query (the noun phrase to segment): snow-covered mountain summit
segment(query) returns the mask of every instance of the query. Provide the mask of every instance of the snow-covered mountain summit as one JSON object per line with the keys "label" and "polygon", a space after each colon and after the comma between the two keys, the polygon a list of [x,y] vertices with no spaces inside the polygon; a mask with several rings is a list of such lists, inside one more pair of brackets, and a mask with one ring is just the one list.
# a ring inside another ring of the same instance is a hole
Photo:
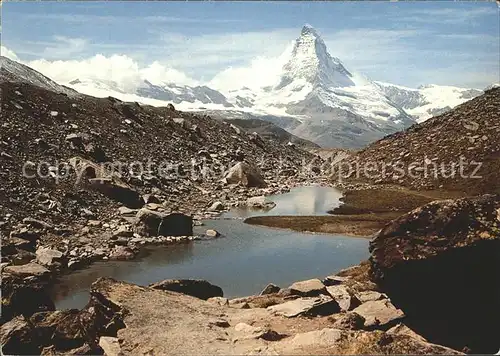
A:
{"label": "snow-covered mountain summit", "polygon": [[483,94],[483,90],[430,84],[422,86],[416,89],[383,82],[375,82],[379,87],[387,96],[390,100],[403,109],[410,115],[415,118],[418,122],[423,122],[430,118],[441,114],[452,109],[452,108],[478,96]]}
{"label": "snow-covered mountain summit", "polygon": [[136,101],[158,106],[165,105],[169,103],[180,104],[179,108],[185,110],[193,110],[208,107],[214,109],[234,108],[233,104],[227,101],[226,97],[220,92],[206,86],[197,86],[179,85],[172,83],[157,82],[154,84],[146,79],[140,79],[132,86],[125,88],[113,81],[93,78],[76,78],[67,84],[81,93],[98,97],[103,97],[112,96],[127,101]]}
{"label": "snow-covered mountain summit", "polygon": [[365,77],[348,69],[340,59],[331,55],[325,43],[317,31],[308,24],[302,28],[299,37],[294,41],[292,51],[286,51],[280,56],[285,64],[281,67],[276,84],[257,90],[242,89],[230,92],[226,95],[236,106],[245,104],[247,108],[264,113],[272,113],[276,115],[297,117],[301,121],[298,126],[296,120],[290,122],[290,126],[283,127],[293,133],[326,146],[360,147],[389,133],[401,130],[415,122],[412,118],[390,100],[377,85]]}
{"label": "snow-covered mountain summit", "polygon": [[280,82],[275,89],[279,89],[298,81],[304,81],[314,86],[331,87],[343,87],[355,85],[351,78],[352,74],[348,72],[338,58],[333,57],[329,54],[325,43],[315,29],[309,25],[305,25],[302,29],[300,36],[296,40],[290,57],[283,67],[283,71]]}

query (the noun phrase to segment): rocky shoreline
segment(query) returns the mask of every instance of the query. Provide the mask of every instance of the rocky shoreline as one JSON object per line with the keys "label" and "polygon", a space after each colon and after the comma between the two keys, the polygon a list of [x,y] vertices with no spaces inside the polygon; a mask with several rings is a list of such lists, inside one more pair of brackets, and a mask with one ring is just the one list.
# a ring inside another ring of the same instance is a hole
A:
{"label": "rocky shoreline", "polygon": [[[500,195],[487,195],[482,197],[432,202],[398,218],[379,232],[371,243],[371,259],[331,276],[297,282],[285,288],[270,284],[258,295],[229,300],[223,297],[223,290],[206,281],[190,280],[167,280],[145,287],[103,278],[98,279],[91,287],[89,304],[81,310],[54,311],[53,305],[36,282],[43,279],[43,273],[35,275],[30,284],[16,284],[15,279],[3,279],[3,303],[2,318],[7,317],[2,326],[2,345],[5,353],[79,354],[84,353],[113,355],[128,354],[207,354],[344,354],[361,353],[432,354],[487,353],[496,352],[499,346],[496,337],[496,315],[499,310],[498,270],[495,266],[500,252]],[[477,297],[459,292],[463,289],[464,276]],[[465,311],[467,303],[475,307]],[[404,247],[394,248],[395,243]]]}
{"label": "rocky shoreline", "polygon": [[395,353],[403,349],[416,353],[460,354],[454,350],[430,343],[417,335],[401,323],[405,314],[393,305],[386,295],[373,289],[374,285],[354,275],[358,269],[366,270],[363,265],[343,272],[336,276],[297,282],[286,288],[269,285],[260,295],[229,300],[224,297],[221,289],[205,281],[189,280],[167,280],[148,287],[143,287],[100,277],[92,286],[88,305],[81,310],[48,311],[35,313],[31,317],[17,316],[2,326],[2,345],[4,353],[39,354],[105,354],[109,356],[125,354],[207,354],[262,354],[349,353],[363,350],[379,353]]}

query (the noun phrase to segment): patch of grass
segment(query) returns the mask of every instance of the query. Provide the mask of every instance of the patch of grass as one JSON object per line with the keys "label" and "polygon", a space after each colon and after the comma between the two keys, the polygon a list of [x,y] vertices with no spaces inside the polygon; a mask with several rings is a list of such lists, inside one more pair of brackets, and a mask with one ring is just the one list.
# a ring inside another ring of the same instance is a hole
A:
{"label": "patch of grass", "polygon": [[247,218],[244,222],[254,225],[260,225],[269,227],[289,229],[302,232],[311,232],[335,234],[362,237],[369,237],[379,230],[389,221],[397,217],[397,214],[386,214],[374,215],[369,214],[365,215],[339,216],[264,216]]}
{"label": "patch of grass", "polygon": [[344,204],[330,212],[333,214],[342,215],[364,214],[396,212],[405,213],[434,200],[446,198],[453,195],[452,193],[447,194],[442,192],[417,192],[404,189],[388,188],[383,189],[349,190],[345,192],[342,200]]}

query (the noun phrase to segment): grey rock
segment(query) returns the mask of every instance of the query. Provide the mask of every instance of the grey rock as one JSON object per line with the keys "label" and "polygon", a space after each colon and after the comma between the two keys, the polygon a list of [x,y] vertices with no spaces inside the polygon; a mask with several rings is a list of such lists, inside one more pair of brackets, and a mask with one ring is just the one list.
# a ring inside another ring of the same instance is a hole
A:
{"label": "grey rock", "polygon": [[226,182],[230,184],[240,184],[247,187],[260,187],[262,188],[267,186],[266,182],[260,172],[256,168],[245,162],[239,162],[228,170],[225,176]]}
{"label": "grey rock", "polygon": [[317,296],[321,294],[328,294],[325,285],[318,279],[311,279],[309,280],[301,281],[293,283],[288,289],[290,290],[291,294],[307,297]]}
{"label": "grey rock", "polygon": [[280,291],[280,287],[272,283],[270,283],[261,291],[260,295],[264,295],[276,293]]}
{"label": "grey rock", "polygon": [[214,297],[223,297],[223,292],[221,288],[205,280],[185,279],[169,279],[171,280],[166,280],[150,285],[151,288],[156,289],[181,293],[185,294],[190,295],[197,298],[207,300]]}
{"label": "grey rock", "polygon": [[38,248],[36,252],[36,256],[37,262],[41,264],[41,265],[50,266],[55,262],[60,262],[64,255],[61,251],[56,250],[48,248],[47,248],[42,247]]}
{"label": "grey rock", "polygon": [[121,349],[118,338],[114,337],[105,336],[101,336],[99,340],[99,345],[103,350],[106,356],[118,356],[123,355],[121,351]]}
{"label": "grey rock", "polygon": [[390,327],[401,320],[405,315],[401,310],[396,308],[389,300],[378,300],[374,301],[369,301],[362,304],[353,310],[353,311],[366,319],[364,327],[367,329],[381,329]]}
{"label": "grey rock", "polygon": [[266,309],[278,315],[282,315],[288,318],[295,317],[302,315],[316,316],[317,315],[330,315],[341,311],[338,305],[332,298],[325,296],[311,298],[309,297],[300,298],[283,303],[271,306]]}
{"label": "grey rock", "polygon": [[206,229],[205,235],[208,237],[215,238],[220,236],[220,233],[217,231],[213,229],[208,229],[207,231]]}
{"label": "grey rock", "polygon": [[221,211],[225,209],[224,204],[222,202],[218,201],[216,202],[214,202],[208,209],[208,211]]}
{"label": "grey rock", "polygon": [[125,206],[123,206],[118,208],[118,213],[121,215],[127,215],[132,216],[137,214],[138,210],[136,209],[132,209]]}
{"label": "grey rock", "polygon": [[4,271],[11,274],[22,277],[35,276],[41,276],[50,273],[48,269],[37,263],[32,262],[27,264],[18,266],[8,266],[4,268]]}
{"label": "grey rock", "polygon": [[326,287],[327,292],[332,296],[332,298],[336,300],[340,307],[342,311],[348,311],[353,309],[361,304],[361,303],[351,290],[350,292],[348,287],[344,285],[334,285]]}
{"label": "grey rock", "polygon": [[255,196],[257,197],[252,197],[247,199],[245,203],[247,207],[254,209],[258,209],[269,210],[275,207],[277,205],[276,204],[268,199],[264,196]]}

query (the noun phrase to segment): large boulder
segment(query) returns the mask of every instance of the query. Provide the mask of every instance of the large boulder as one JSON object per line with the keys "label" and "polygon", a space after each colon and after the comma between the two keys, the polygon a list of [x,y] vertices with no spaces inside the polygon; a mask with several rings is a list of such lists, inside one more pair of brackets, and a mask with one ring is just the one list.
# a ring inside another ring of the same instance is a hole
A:
{"label": "large boulder", "polygon": [[31,326],[24,316],[18,316],[9,321],[1,326],[0,333],[0,339],[2,355],[32,355],[39,354],[40,351],[39,342]]}
{"label": "large boulder", "polygon": [[191,236],[193,233],[193,226],[192,217],[181,213],[175,213],[167,214],[151,210],[146,208],[141,208],[136,215],[138,222],[136,225],[136,231],[142,234],[150,236]]}
{"label": "large boulder", "polygon": [[386,300],[369,301],[362,304],[353,310],[353,312],[365,318],[364,327],[368,329],[386,329],[397,324],[405,316],[403,312],[395,307],[389,300],[385,299]]}
{"label": "large boulder", "polygon": [[193,222],[192,217],[181,213],[172,213],[165,215],[159,227],[159,235],[166,236],[189,236],[193,235]]}
{"label": "large boulder", "polygon": [[140,233],[149,236],[159,236],[159,227],[164,217],[162,213],[144,208],[142,208],[137,212],[136,217],[138,221],[136,225],[136,230]]}
{"label": "large boulder", "polygon": [[16,316],[21,315],[28,317],[37,312],[44,311],[50,311],[55,309],[54,303],[47,292],[47,285],[48,281],[33,281],[29,282],[25,281],[23,277],[2,273],[2,304],[1,321],[2,323]]}
{"label": "large boulder", "polygon": [[245,205],[250,208],[252,209],[256,209],[269,210],[275,207],[277,205],[276,204],[268,199],[264,196],[257,196],[255,197],[251,197],[247,199]]}
{"label": "large boulder", "polygon": [[219,287],[210,283],[205,280],[183,279],[178,280],[174,279],[169,279],[171,280],[166,280],[150,285],[151,288],[160,290],[177,292],[189,295],[200,299],[207,300],[213,297],[223,297],[223,290]]}
{"label": "large boulder", "polygon": [[500,258],[500,195],[485,195],[477,198],[468,198],[432,202],[400,217],[387,225],[370,243],[371,259],[371,277],[390,298],[393,303],[407,315],[406,323],[430,341],[446,345],[460,350],[465,347],[476,353],[493,353],[498,351],[498,322],[500,315],[500,270],[497,265]]}
{"label": "large boulder", "polygon": [[230,184],[239,184],[248,187],[260,187],[262,188],[267,186],[265,181],[258,169],[245,162],[239,162],[229,169],[225,176],[226,182]]}
{"label": "large boulder", "polygon": [[93,178],[89,179],[90,187],[100,192],[110,198],[121,203],[130,208],[139,208],[143,206],[144,202],[141,196],[137,191],[132,188],[127,184],[115,177],[103,177],[99,178]]}
{"label": "large boulder", "polygon": [[50,272],[48,269],[37,263],[32,262],[22,265],[15,265],[4,267],[4,271],[12,275],[19,277],[40,277],[44,275],[48,275]]}
{"label": "large boulder", "polygon": [[48,248],[41,247],[37,249],[36,254],[36,258],[38,263],[45,266],[51,266],[56,262],[60,262],[63,258],[63,253],[57,250]]}
{"label": "large boulder", "polygon": [[[29,319],[23,316],[16,317],[2,326],[1,342],[3,354],[100,354],[100,336],[110,334],[116,334],[117,330],[116,326],[121,316],[119,310],[114,310],[108,301],[91,293],[91,301],[87,307],[81,310],[74,309],[40,312],[33,314]],[[117,328],[124,327],[121,322]]]}
{"label": "large boulder", "polygon": [[350,290],[347,286],[343,285],[334,285],[326,287],[327,292],[332,296],[332,298],[336,300],[340,307],[342,311],[347,311],[351,310],[355,308],[361,304],[358,298],[354,294],[354,292]]}
{"label": "large boulder", "polygon": [[105,169],[103,165],[98,164],[81,157],[77,156],[69,159],[69,164],[74,170],[76,174],[77,183],[85,185],[101,193],[111,199],[120,202],[130,208],[139,208],[143,206],[144,202],[140,194],[118,177]]}
{"label": "large boulder", "polygon": [[288,289],[291,294],[305,297],[309,297],[318,296],[321,294],[328,294],[325,285],[318,279],[309,279],[311,280],[300,281],[293,283]]}

